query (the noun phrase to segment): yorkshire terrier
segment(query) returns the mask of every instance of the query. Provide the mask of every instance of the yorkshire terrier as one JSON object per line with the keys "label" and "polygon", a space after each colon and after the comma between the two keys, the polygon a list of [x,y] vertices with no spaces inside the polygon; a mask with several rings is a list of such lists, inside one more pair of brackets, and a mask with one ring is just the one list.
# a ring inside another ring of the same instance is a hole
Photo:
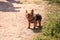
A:
{"label": "yorkshire terrier", "polygon": [[28,27],[30,30],[30,26],[32,22],[34,25],[34,30],[36,27],[38,23],[40,28],[41,27],[41,23],[42,17],[40,14],[36,14],[35,16],[34,11],[32,8],[31,13],[28,13],[26,9],[26,17],[28,21],[28,25],[29,23]]}

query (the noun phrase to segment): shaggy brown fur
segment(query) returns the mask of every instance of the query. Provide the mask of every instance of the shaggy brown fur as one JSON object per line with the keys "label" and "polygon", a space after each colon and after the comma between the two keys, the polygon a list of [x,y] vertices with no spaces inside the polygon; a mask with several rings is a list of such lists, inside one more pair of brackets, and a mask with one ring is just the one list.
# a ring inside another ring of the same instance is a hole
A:
{"label": "shaggy brown fur", "polygon": [[[42,19],[41,15],[37,14],[36,15],[34,14],[34,10],[32,8],[31,13],[28,13],[26,9],[26,17],[28,21],[28,24],[30,24],[28,25],[28,28],[30,28],[30,25],[31,23],[34,23],[34,30],[38,23],[39,24],[39,27],[41,26],[41,19]],[[35,15],[35,16],[34,15]]]}

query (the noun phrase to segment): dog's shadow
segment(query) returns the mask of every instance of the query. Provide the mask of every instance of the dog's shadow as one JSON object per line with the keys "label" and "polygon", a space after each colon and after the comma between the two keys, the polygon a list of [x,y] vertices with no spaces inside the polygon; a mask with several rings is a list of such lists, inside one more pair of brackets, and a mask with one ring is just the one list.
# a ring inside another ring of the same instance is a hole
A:
{"label": "dog's shadow", "polygon": [[34,29],[30,28],[34,33],[38,33],[42,31],[43,26],[39,26],[41,27],[37,26],[37,28]]}

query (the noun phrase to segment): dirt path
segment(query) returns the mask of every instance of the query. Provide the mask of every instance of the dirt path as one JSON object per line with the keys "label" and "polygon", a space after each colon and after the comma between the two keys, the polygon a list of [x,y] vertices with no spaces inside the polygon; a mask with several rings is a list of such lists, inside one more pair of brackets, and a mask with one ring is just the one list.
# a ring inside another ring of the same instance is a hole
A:
{"label": "dirt path", "polygon": [[29,29],[27,29],[28,24],[27,20],[25,16],[25,12],[26,8],[28,10],[34,9],[35,11],[35,13],[37,13],[41,14],[43,18],[42,21],[42,25],[43,25],[45,17],[44,14],[45,16],[44,12],[45,14],[45,10],[46,4],[45,3],[41,3],[41,5],[31,4],[12,4],[16,7],[22,7],[18,9],[15,9],[20,11],[18,12],[0,12],[0,40],[30,40],[34,37],[33,36],[37,34],[39,32],[34,32],[33,30]]}

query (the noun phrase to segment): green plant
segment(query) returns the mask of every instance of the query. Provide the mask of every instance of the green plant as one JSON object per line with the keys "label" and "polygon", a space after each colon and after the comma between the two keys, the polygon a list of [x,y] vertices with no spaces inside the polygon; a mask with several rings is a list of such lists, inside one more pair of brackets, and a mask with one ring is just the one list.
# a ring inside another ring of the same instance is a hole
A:
{"label": "green plant", "polygon": [[[43,27],[41,34],[43,35],[39,37],[41,40],[60,40],[60,10],[57,9],[60,9],[60,8],[57,7],[53,8],[55,7],[51,7],[49,12],[47,12],[48,21],[47,22],[44,26],[44,29]],[[36,40],[38,40],[37,38]]]}
{"label": "green plant", "polygon": [[51,3],[60,3],[60,0],[46,0],[49,1]]}

